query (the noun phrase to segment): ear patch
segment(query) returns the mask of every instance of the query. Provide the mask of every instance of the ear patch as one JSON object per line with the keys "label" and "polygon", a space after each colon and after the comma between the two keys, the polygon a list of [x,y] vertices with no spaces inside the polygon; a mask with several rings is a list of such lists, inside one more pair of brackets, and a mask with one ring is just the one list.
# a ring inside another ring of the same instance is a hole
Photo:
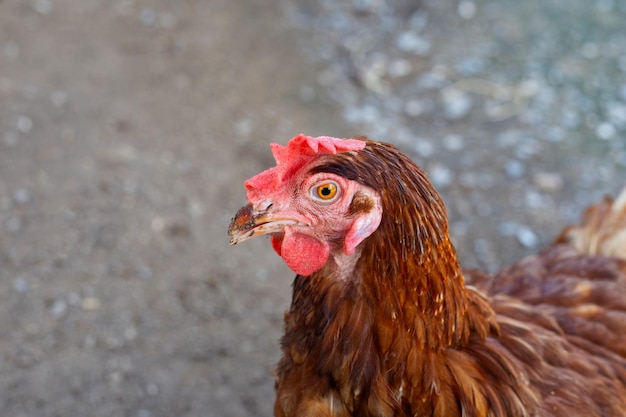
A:
{"label": "ear patch", "polygon": [[354,197],[349,207],[347,212],[349,216],[356,216],[354,215],[369,213],[374,207],[375,203],[372,198],[368,196],[361,193],[357,193]]}
{"label": "ear patch", "polygon": [[382,209],[375,199],[377,197],[359,193],[354,197],[349,209],[349,213],[354,210],[355,219],[347,233],[344,240],[344,253],[347,255],[352,255],[357,247],[363,240],[371,235],[378,227],[382,218]]}

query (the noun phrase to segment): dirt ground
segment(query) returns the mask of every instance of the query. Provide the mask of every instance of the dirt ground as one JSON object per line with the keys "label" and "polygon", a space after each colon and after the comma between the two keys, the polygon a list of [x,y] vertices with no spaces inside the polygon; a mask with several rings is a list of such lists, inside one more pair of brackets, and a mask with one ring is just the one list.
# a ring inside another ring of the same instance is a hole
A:
{"label": "dirt ground", "polygon": [[[292,275],[262,238],[231,249],[225,232],[232,214],[245,202],[242,181],[272,164],[268,142],[285,142],[296,134],[347,136],[364,134],[398,144],[429,170],[449,206],[455,240],[465,264],[492,269],[536,250],[594,199],[607,192],[615,193],[624,183],[626,107],[625,41],[608,15],[626,14],[611,1],[598,2],[598,28],[582,47],[583,58],[568,56],[558,63],[567,76],[587,71],[581,60],[598,62],[598,44],[614,39],[604,56],[612,65],[589,90],[589,101],[563,88],[572,77],[551,84],[553,95],[569,105],[579,99],[584,122],[568,131],[554,130],[560,119],[536,118],[564,103],[541,96],[542,84],[522,84],[522,96],[538,98],[517,114],[490,119],[484,92],[475,93],[476,82],[445,90],[453,78],[445,69],[454,67],[457,79],[487,79],[493,69],[497,83],[523,80],[526,74],[496,52],[488,60],[481,55],[491,27],[498,36],[501,54],[544,51],[542,40],[529,37],[521,22],[530,14],[541,25],[543,12],[523,5],[517,18],[507,13],[506,2],[394,1],[182,0],[0,0],[0,415],[9,417],[126,416],[131,417],[270,416],[273,403],[272,369],[277,359],[283,312],[289,303]],[[610,109],[583,106],[596,100],[613,104]],[[506,43],[540,46],[506,50]],[[548,53],[529,59],[540,63],[553,57]],[[360,42],[369,35],[375,39],[364,49]],[[563,46],[571,37],[561,31]]]}

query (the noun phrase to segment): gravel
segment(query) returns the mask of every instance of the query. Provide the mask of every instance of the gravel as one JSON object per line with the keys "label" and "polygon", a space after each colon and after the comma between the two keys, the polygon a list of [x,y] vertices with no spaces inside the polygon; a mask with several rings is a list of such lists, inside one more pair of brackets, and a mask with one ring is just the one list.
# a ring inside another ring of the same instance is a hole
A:
{"label": "gravel", "polygon": [[614,194],[626,183],[626,2],[610,0],[421,0],[223,0],[174,2],[166,0],[5,0],[0,3],[0,338],[0,416],[135,416],[226,417],[271,415],[273,400],[272,368],[278,357],[283,310],[288,307],[292,275],[263,238],[229,249],[225,229],[245,198],[242,181],[272,164],[268,142],[283,143],[296,134],[347,136],[365,135],[395,143],[427,170],[448,204],[452,234],[464,265],[492,270],[539,250],[565,225],[576,220],[585,206],[607,193]]}

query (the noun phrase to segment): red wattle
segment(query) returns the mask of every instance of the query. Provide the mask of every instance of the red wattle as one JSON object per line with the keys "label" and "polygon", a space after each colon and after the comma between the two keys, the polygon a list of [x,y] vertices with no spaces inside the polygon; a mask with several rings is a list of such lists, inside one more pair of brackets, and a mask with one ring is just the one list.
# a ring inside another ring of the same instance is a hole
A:
{"label": "red wattle", "polygon": [[[275,249],[281,256],[289,268],[299,275],[307,276],[321,269],[327,262],[330,252],[330,248],[326,243],[304,234],[290,231],[287,226],[285,232],[280,251]],[[279,239],[272,238],[272,244]]]}

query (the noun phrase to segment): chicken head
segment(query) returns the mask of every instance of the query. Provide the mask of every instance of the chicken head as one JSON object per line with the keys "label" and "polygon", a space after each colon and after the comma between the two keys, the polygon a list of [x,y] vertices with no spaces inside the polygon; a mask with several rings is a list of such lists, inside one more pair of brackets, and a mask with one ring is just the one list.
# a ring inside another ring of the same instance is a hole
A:
{"label": "chicken head", "polygon": [[275,144],[271,145],[277,165],[245,181],[248,204],[238,211],[229,228],[230,244],[236,244],[255,236],[267,234],[271,236],[272,247],[295,273],[302,275],[309,275],[321,269],[331,259],[339,269],[345,268],[354,256],[359,244],[376,230],[381,220],[382,210],[378,193],[371,188],[337,174],[316,170],[324,161],[325,155],[363,150],[367,142],[356,139],[346,140],[322,136],[316,138],[300,134],[289,141],[286,146]]}

